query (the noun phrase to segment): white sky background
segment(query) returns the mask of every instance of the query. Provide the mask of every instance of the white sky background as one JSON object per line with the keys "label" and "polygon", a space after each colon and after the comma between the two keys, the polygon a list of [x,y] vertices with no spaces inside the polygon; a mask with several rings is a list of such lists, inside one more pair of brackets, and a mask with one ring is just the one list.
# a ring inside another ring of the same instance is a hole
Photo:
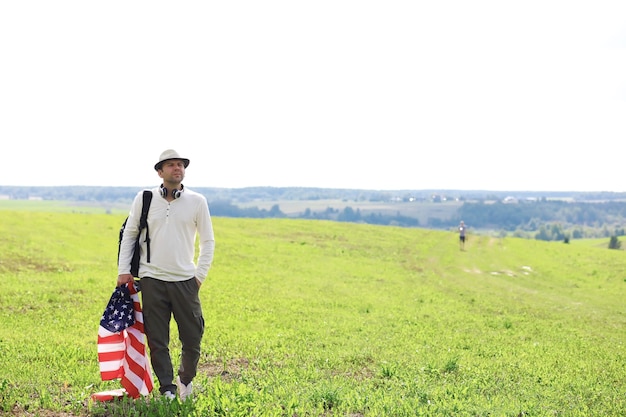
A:
{"label": "white sky background", "polygon": [[557,191],[626,191],[623,172],[626,134],[626,1],[343,1],[253,1],[203,2],[122,1],[58,1],[13,1],[0,3],[0,130],[2,162],[0,185],[51,185],[151,186],[160,182],[152,167],[163,149],[173,148],[192,160],[184,184],[193,187],[289,186],[376,189],[457,189]]}

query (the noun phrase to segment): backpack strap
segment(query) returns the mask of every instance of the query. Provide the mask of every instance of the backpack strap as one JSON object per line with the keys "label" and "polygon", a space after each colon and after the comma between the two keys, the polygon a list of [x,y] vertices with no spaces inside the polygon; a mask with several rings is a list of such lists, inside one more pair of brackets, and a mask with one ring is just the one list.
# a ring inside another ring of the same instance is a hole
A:
{"label": "backpack strap", "polygon": [[146,228],[146,237],[145,241],[147,246],[147,262],[150,263],[150,246],[149,227],[147,222],[147,218],[153,194],[151,190],[144,190],[143,195],[143,204],[142,209],[139,226],[139,233],[144,228]]}

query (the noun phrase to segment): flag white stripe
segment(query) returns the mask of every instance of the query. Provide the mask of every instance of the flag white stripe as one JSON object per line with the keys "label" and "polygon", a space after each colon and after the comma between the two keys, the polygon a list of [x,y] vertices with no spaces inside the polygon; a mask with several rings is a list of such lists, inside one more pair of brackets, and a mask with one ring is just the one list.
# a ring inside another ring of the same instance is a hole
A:
{"label": "flag white stripe", "polygon": [[107,353],[118,352],[125,349],[125,344],[122,340],[122,342],[114,343],[100,343],[98,346],[98,353]]}
{"label": "flag white stripe", "polygon": [[103,361],[101,362],[100,363],[100,372],[111,372],[119,369],[120,367],[120,361]]}

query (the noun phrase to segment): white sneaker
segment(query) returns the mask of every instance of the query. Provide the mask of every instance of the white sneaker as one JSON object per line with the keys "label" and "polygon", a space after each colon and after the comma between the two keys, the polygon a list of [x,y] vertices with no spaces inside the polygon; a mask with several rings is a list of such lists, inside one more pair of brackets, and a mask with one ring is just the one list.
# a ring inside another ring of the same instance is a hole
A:
{"label": "white sneaker", "polygon": [[180,377],[177,377],[176,383],[178,387],[179,396],[181,401],[184,401],[187,397],[191,395],[193,387],[191,382],[187,385],[185,385],[181,382]]}
{"label": "white sneaker", "polygon": [[176,398],[175,393],[174,395],[171,391],[167,391],[163,393],[163,395],[166,399],[171,401],[175,399]]}

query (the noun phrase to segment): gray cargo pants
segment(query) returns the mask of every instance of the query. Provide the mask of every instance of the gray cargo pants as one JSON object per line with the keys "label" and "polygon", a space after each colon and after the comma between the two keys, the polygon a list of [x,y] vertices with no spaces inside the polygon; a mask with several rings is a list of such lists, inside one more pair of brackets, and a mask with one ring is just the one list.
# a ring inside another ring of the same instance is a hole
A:
{"label": "gray cargo pants", "polygon": [[161,394],[167,391],[175,393],[177,388],[174,380],[173,367],[169,349],[170,335],[170,323],[172,315],[177,324],[180,340],[182,345],[181,360],[178,373],[182,383],[186,385],[195,377],[200,356],[200,345],[204,330],[204,322],[201,305],[199,298],[199,288],[195,278],[181,282],[167,282],[147,277],[140,279],[145,334],[147,338],[152,367],[159,381]]}

